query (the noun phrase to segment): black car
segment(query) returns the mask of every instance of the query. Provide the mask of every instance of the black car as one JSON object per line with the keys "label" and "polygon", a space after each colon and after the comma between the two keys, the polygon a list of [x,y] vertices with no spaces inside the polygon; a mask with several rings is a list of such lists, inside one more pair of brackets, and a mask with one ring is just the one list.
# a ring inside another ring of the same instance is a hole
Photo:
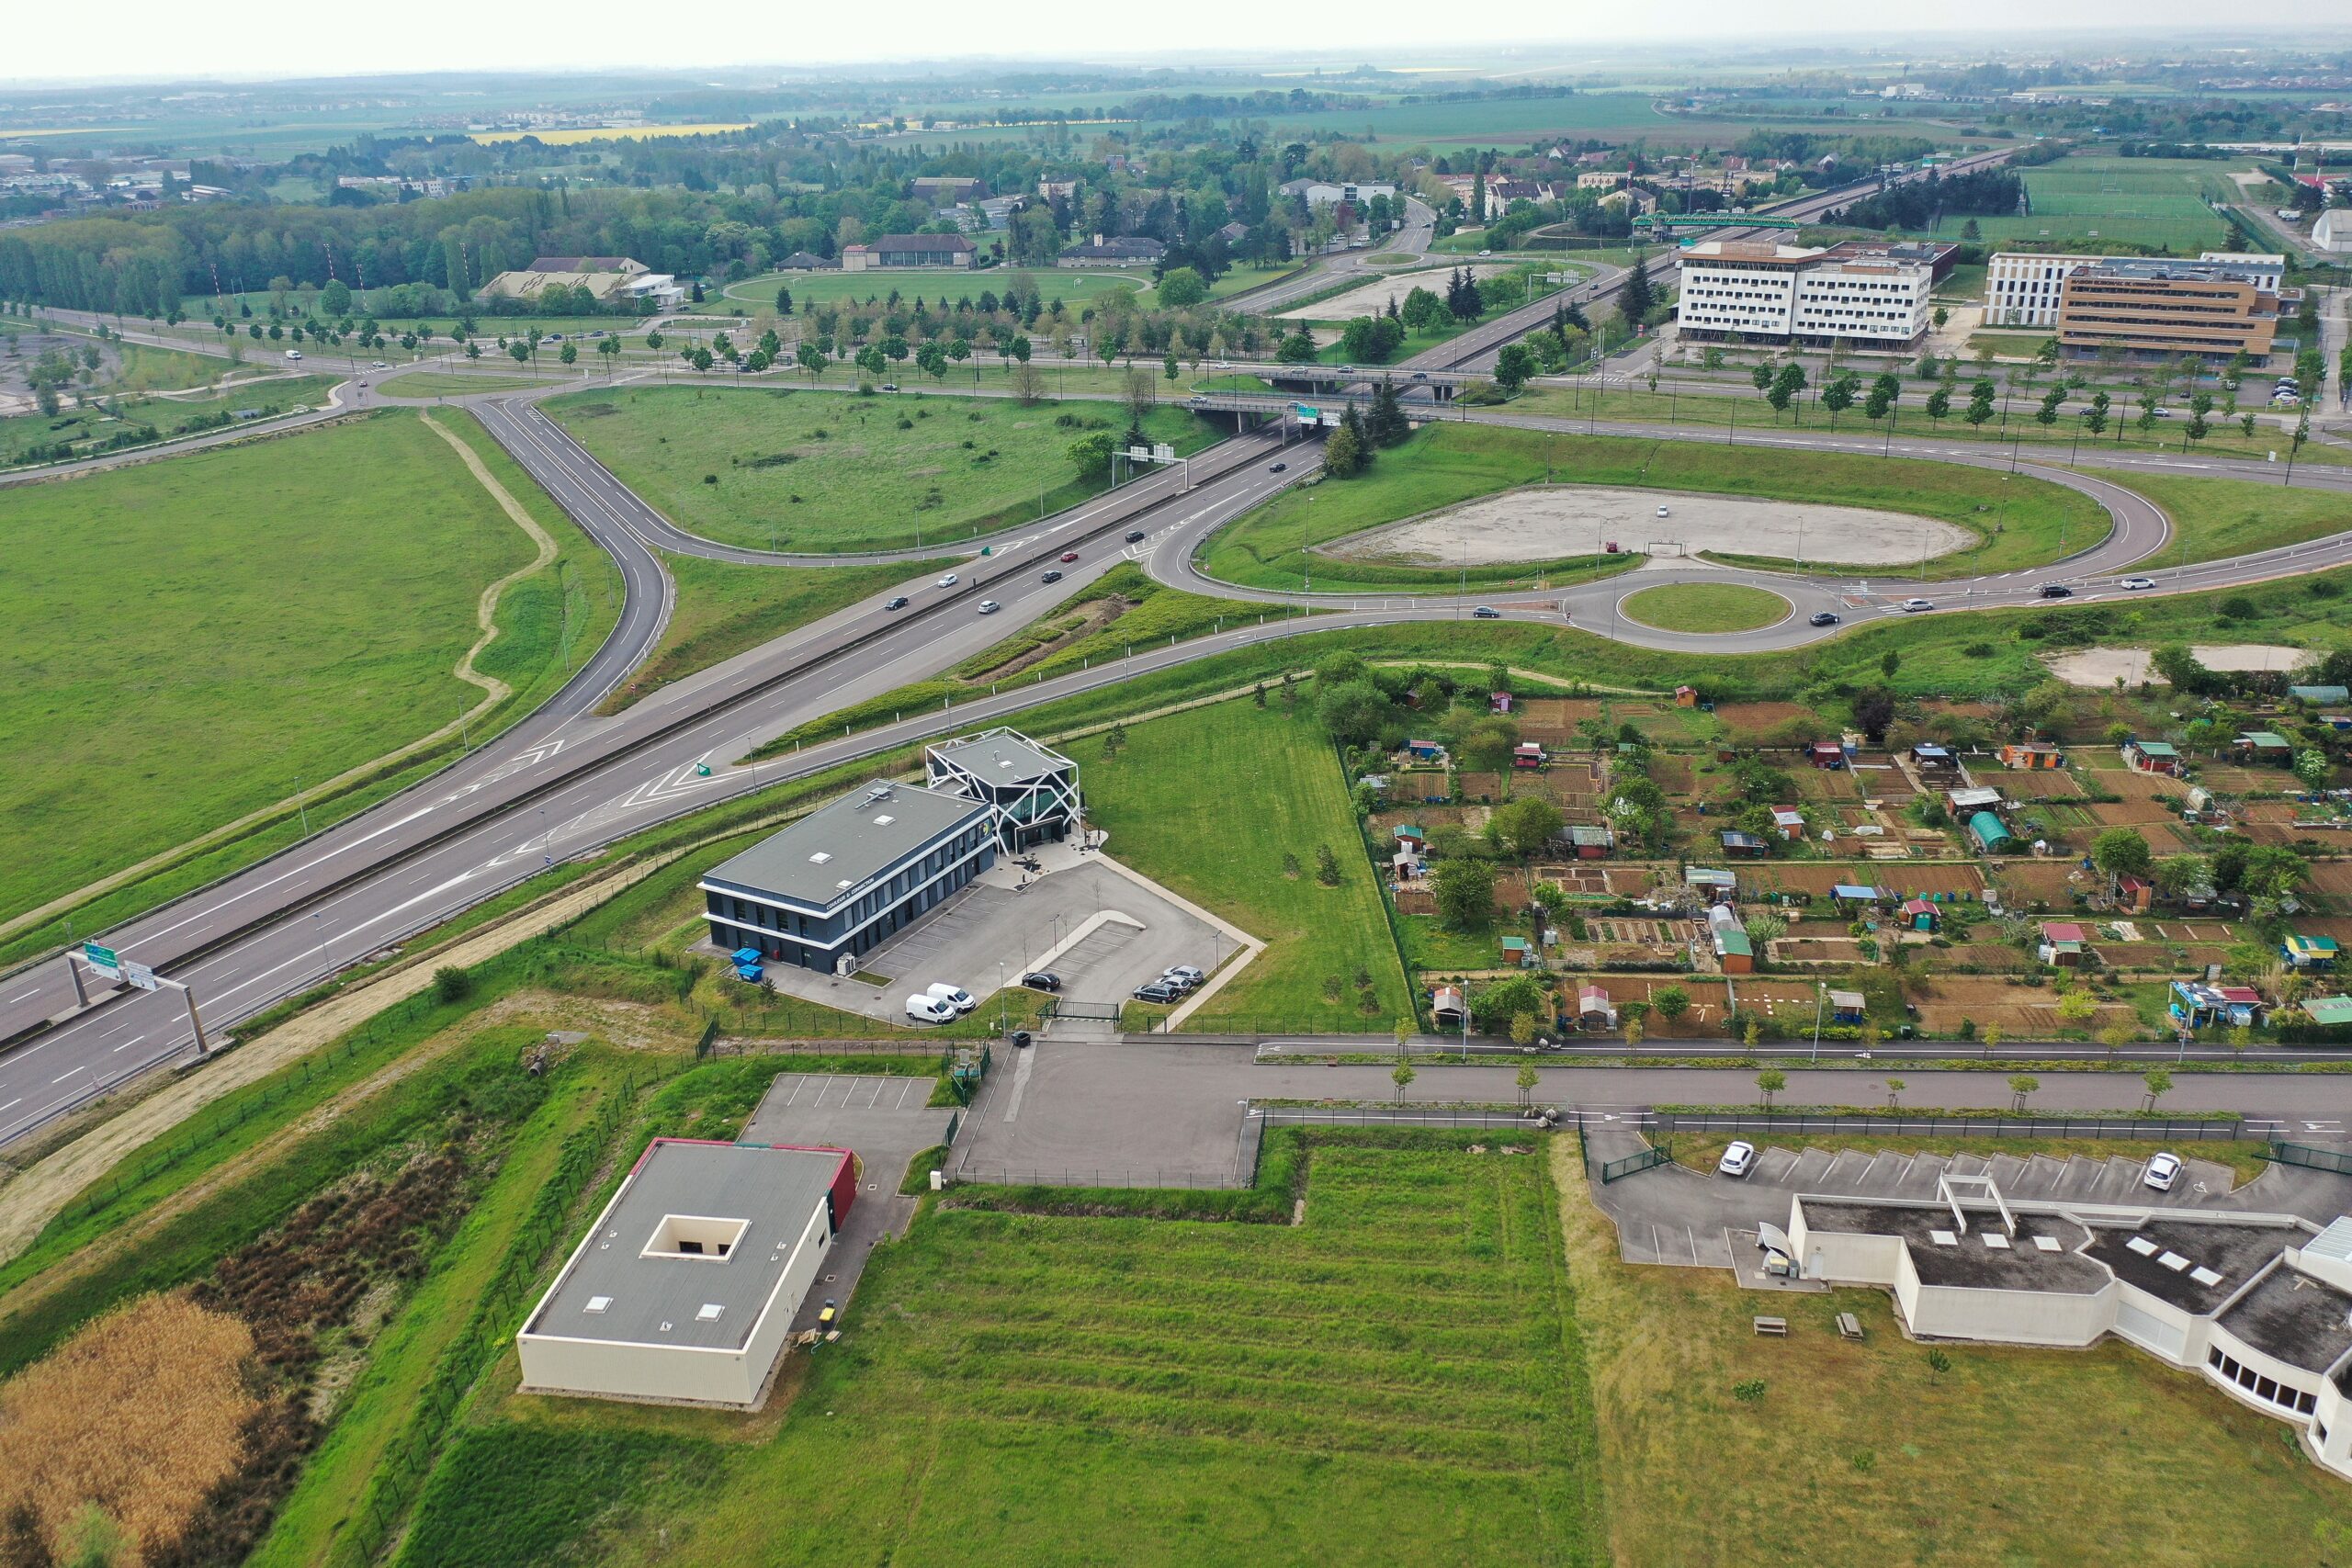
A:
{"label": "black car", "polygon": [[1810,624],[1816,627],[1833,626],[1840,623],[1841,616],[1826,610],[1815,613],[1810,619]]}
{"label": "black car", "polygon": [[1492,606],[1481,605],[1473,608],[1472,615],[1474,618],[1500,618],[1500,612]]}
{"label": "black car", "polygon": [[2046,600],[2063,599],[2074,596],[2074,590],[2063,584],[2051,583],[2041,585],[2038,590],[2040,597]]}
{"label": "black car", "polygon": [[1132,994],[1134,999],[1151,1003],[1163,1004],[1173,1003],[1182,995],[1177,987],[1164,981],[1155,980],[1136,988]]}
{"label": "black car", "polygon": [[1062,580],[1064,575],[1058,569],[1046,570],[1041,577],[1041,582],[1047,583],[1052,583]]}
{"label": "black car", "polygon": [[1268,472],[1272,473],[1279,473],[1285,472],[1287,468],[1286,462],[1277,462],[1270,466]]}
{"label": "black car", "polygon": [[1024,974],[1020,984],[1029,988],[1049,992],[1059,991],[1063,983],[1058,976],[1049,971],[1038,971]]}
{"label": "black car", "polygon": [[1131,530],[1125,536],[1125,543],[1134,543],[1142,542],[1147,536],[1146,532],[1142,530]]}
{"label": "black car", "polygon": [[905,607],[909,603],[909,599],[903,595],[898,595],[888,600],[883,607],[887,611],[893,611]]}

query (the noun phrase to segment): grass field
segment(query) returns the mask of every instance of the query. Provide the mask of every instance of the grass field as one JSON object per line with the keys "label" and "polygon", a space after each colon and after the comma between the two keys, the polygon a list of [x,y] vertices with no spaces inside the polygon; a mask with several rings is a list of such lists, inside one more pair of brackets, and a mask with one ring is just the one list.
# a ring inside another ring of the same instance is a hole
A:
{"label": "grass field", "polygon": [[87,408],[62,407],[54,420],[36,413],[0,418],[0,467],[22,461],[32,447],[61,442],[73,443],[78,453],[87,454],[92,446],[127,429],[152,425],[159,441],[209,426],[212,416],[247,409],[288,410],[300,403],[321,404],[335,378],[321,376],[304,376],[253,383],[208,396],[165,398],[108,394],[121,412],[119,418],[94,403]]}
{"label": "grass field", "polygon": [[[926,395],[872,399],[764,389],[627,387],[567,395],[543,405],[620,477],[686,530],[721,542],[801,551],[847,551],[937,545],[1070,505],[1096,488],[1079,484],[1068,448],[1097,429],[1115,436],[1125,427],[1124,410],[1101,404],[1039,405]],[[1188,450],[1211,439],[1211,428],[1179,407],[1162,405],[1147,421],[1148,434]]]}
{"label": "grass field", "polygon": [[[1675,1568],[1737,1562],[1815,1563],[1825,1568],[2129,1562],[2184,1568],[2341,1561],[2345,1545],[2343,1486],[2294,1450],[2282,1426],[2112,1338],[2087,1352],[1945,1345],[1951,1370],[1938,1373],[1899,1329],[1883,1292],[1845,1291],[1778,1302],[1792,1328],[1785,1341],[1755,1337],[1750,1321],[1760,1303],[1719,1270],[1627,1267],[1619,1260],[1616,1230],[1592,1207],[1571,1139],[1552,1145],[1579,1328],[1585,1337],[1610,1506],[1606,1554],[1620,1562]],[[1833,1324],[1839,1311],[1860,1317],[1867,1340],[1841,1341]],[[1760,1380],[1760,1398],[1734,1400],[1734,1384]]]}
{"label": "grass field", "polygon": [[893,584],[951,567],[950,559],[809,569],[736,565],[695,557],[664,556],[677,590],[676,606],[657,648],[597,710],[615,713],[671,682],[713,665]]}
{"label": "grass field", "polygon": [[[1108,852],[1270,943],[1269,948],[1186,1021],[1189,1028],[1380,1030],[1414,1010],[1370,868],[1358,850],[1359,836],[1337,759],[1314,719],[1272,699],[1262,710],[1243,699],[1153,719],[1128,730],[1126,746],[1106,760],[1100,737],[1073,744],[1096,825],[1109,830]],[[1341,880],[1334,888],[1315,878],[1317,846],[1328,844],[1338,855]],[[1302,871],[1285,874],[1284,855],[1295,855]]]}
{"label": "grass field", "polygon": [[2161,565],[2221,559],[2299,543],[2352,530],[2352,500],[2344,494],[2249,481],[2100,470],[2100,476],[2143,495],[2162,508],[2184,538],[2149,564]]}
{"label": "grass field", "polygon": [[893,293],[908,300],[974,299],[986,291],[1001,297],[1012,287],[1025,296],[1034,290],[1050,306],[1056,299],[1075,307],[1113,288],[1147,291],[1154,282],[1148,271],[1013,268],[1001,266],[978,269],[895,269],[877,271],[776,272],[733,283],[692,310],[700,313],[774,308],[778,288],[789,288],[796,309],[807,304],[889,299]]}
{"label": "grass field", "polygon": [[417,370],[382,379],[376,389],[387,395],[414,398],[465,395],[475,393],[526,390],[556,384],[560,378],[505,377],[451,373],[430,370]]}
{"label": "grass field", "polygon": [[[2032,211],[2025,216],[1980,216],[1973,219],[1984,242],[1995,246],[2029,242],[2062,249],[2074,241],[2123,242],[2192,255],[2204,248],[2236,249],[2231,227],[2205,206],[2208,199],[2239,199],[2223,162],[2076,155],[2023,171]],[[1939,233],[1955,239],[1964,220],[1947,219]]]}
{"label": "grass field", "polygon": [[[1296,588],[1310,570],[1317,590],[1382,592],[1389,583],[1442,589],[1462,580],[1441,570],[1373,566],[1310,553],[1320,543],[1512,487],[1553,479],[1871,507],[1937,518],[1966,528],[1984,542],[1931,562],[1931,575],[1970,575],[2034,565],[2104,537],[2110,520],[2089,498],[2046,481],[1917,460],[1606,436],[1557,435],[1491,426],[1438,423],[1379,457],[1366,477],[1287,491],[1211,537],[1204,547],[1202,567],[1211,576],[1249,586]],[[1626,569],[1626,558],[1600,556],[1487,570],[1487,581],[1544,570],[1547,584],[1578,581]]]}
{"label": "grass field", "polygon": [[654,124],[620,127],[481,132],[470,133],[470,140],[485,145],[533,138],[546,145],[560,146],[628,140],[644,141],[719,135],[749,129],[749,122]]}
{"label": "grass field", "polygon": [[[19,568],[0,583],[0,624],[16,629],[0,660],[0,912],[19,910],[327,778],[454,719],[481,695],[451,671],[476,637],[475,603],[485,583],[533,559],[534,548],[435,434],[406,413],[18,491],[0,515],[0,541]],[[484,656],[485,670],[521,685],[558,649],[562,615],[551,583],[543,616],[518,598],[518,619]],[[576,637],[592,630],[586,608],[571,620]]]}
{"label": "grass field", "polygon": [[1659,629],[1695,633],[1732,633],[1773,625],[1792,612],[1788,602],[1774,592],[1736,583],[1683,583],[1644,589],[1628,595],[1621,606],[1627,618]]}
{"label": "grass field", "polygon": [[[859,1562],[1249,1566],[1271,1562],[1577,1564],[1598,1562],[1601,1510],[1573,1309],[1541,1154],[1466,1153],[1466,1137],[1392,1134],[1385,1149],[1342,1134],[1314,1147],[1299,1226],[930,1211],[867,1266],[842,1343],[816,1353],[787,1414],[743,1419],[514,1396],[465,1436],[428,1490],[405,1561],[728,1562],[839,1562],[853,1540]],[[779,1528],[775,1497],[794,1494],[788,1527]]]}

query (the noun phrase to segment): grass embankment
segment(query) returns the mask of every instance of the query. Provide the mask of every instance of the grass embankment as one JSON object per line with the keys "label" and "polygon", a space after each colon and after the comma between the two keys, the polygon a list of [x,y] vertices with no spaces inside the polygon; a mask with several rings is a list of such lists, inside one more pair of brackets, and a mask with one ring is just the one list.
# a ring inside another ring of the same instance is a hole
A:
{"label": "grass embankment", "polygon": [[[18,491],[0,520],[0,551],[20,564],[0,587],[6,681],[0,689],[0,912],[22,909],[328,779],[454,720],[482,695],[452,671],[477,637],[476,603],[485,584],[534,559],[535,547],[435,433],[413,415],[393,415]],[[503,635],[483,652],[481,670],[520,686],[560,660],[562,594],[554,566],[509,590]],[[561,568],[584,637],[595,575]],[[512,468],[508,488],[521,499],[534,492]]]}
{"label": "grass embankment", "polygon": [[[805,551],[848,551],[939,545],[1046,514],[1107,487],[1080,480],[1069,449],[1080,436],[1125,429],[1125,411],[1091,403],[1025,407],[1003,400],[912,395],[862,398],[760,388],[629,386],[568,395],[543,405],[601,459],[683,528],[725,543]],[[1179,407],[1161,407],[1146,419],[1147,434],[1190,450],[1214,438],[1212,428]]]}
{"label": "grass embankment", "polygon": [[[1107,852],[1269,943],[1268,948],[1188,1019],[1186,1028],[1204,1030],[1374,1030],[1414,1010],[1370,868],[1360,852],[1352,809],[1334,751],[1310,716],[1242,699],[1165,716],[1129,728],[1125,747],[1106,757],[1102,737],[1077,742],[1070,750],[1086,779],[1091,818],[1110,834]],[[1317,848],[1326,844],[1338,857],[1339,885],[1329,887],[1317,879]]]}
{"label": "grass embankment", "polygon": [[[444,412],[435,422],[471,450],[492,478],[558,544],[557,558],[538,572],[507,584],[495,609],[498,636],[477,656],[475,670],[509,685],[509,699],[438,743],[368,773],[334,795],[313,793],[209,847],[177,856],[68,912],[77,931],[99,931],[300,840],[306,809],[311,831],[348,818],[444,764],[469,739],[479,745],[542,704],[608,635],[618,615],[622,587],[608,558],[469,414]],[[171,639],[193,624],[197,649],[227,648],[230,683],[215,694],[199,683],[208,715],[249,699],[260,711],[238,712],[238,734],[260,734],[275,712],[329,713],[335,745],[358,751],[342,765],[348,767],[397,747],[397,734],[369,729],[368,718],[423,702],[413,691],[396,688],[381,708],[362,704],[356,715],[338,709],[337,680],[359,695],[382,690],[384,662],[370,649],[342,649],[339,639],[380,619],[417,640],[419,631],[402,617],[418,600],[399,605],[371,594],[364,570],[355,580],[305,573],[288,596],[298,607],[316,590],[316,604],[292,618],[292,633],[325,637],[344,657],[334,680],[309,675],[307,658],[209,616],[202,584],[219,581],[240,614],[274,626],[278,590],[260,558],[249,559],[225,541],[250,536],[234,534],[205,541],[175,540],[164,558],[187,562],[197,583],[174,582],[164,603],[176,606],[159,627],[130,627],[137,657],[164,670],[162,692],[220,673],[174,659]],[[447,508],[416,530],[415,548],[400,529],[382,529],[378,505],[332,506],[317,514],[332,525],[322,541],[307,536],[300,505],[330,481],[331,469],[313,467],[317,478],[275,492],[287,501],[266,511],[257,549],[280,539],[301,539],[293,559],[318,567],[347,536],[360,562],[391,559],[405,579],[430,572],[430,543],[446,543],[453,558],[490,558],[501,528],[529,560],[532,545],[467,471],[446,442],[410,415],[386,415],[345,429],[409,425],[431,446],[413,449],[407,441],[318,449],[299,444],[326,432],[244,449],[256,462],[226,466],[225,477],[242,482],[276,472],[278,460],[346,449],[356,457],[424,453],[427,469],[396,493],[450,499]],[[241,782],[240,805],[141,852],[187,842],[220,823],[293,795],[296,782],[316,790],[336,769],[305,768],[301,781],[278,780],[252,758],[272,756],[275,739],[249,754],[205,758],[229,782]],[[65,937],[62,916],[43,921],[0,945],[0,962],[49,948]],[[428,600],[438,617],[446,602],[463,595],[467,641],[476,635],[472,608],[481,585],[453,574]],[[456,696],[445,714],[426,708],[411,733],[430,733],[481,700],[481,689],[448,678]],[[141,505],[185,490],[128,485],[108,504]],[[169,722],[183,716],[158,700],[139,711],[153,713],[158,735],[180,734],[201,726]],[[56,874],[19,908],[88,884],[89,878]],[[193,807],[143,776],[134,781],[186,820]],[[451,488],[435,463],[452,467],[464,487]],[[72,796],[62,781],[51,779],[47,789]],[[132,531],[140,535],[161,525],[142,520]],[[393,668],[423,663],[420,651]],[[325,738],[307,733],[300,739],[315,747]],[[44,683],[66,673],[44,668]],[[483,566],[485,581],[505,570]],[[214,496],[206,507],[234,508]],[[241,768],[256,776],[234,781]]]}
{"label": "grass embankment", "polygon": [[527,378],[477,375],[431,370],[415,370],[379,381],[377,389],[383,394],[398,397],[459,396],[467,394],[526,390],[556,384],[557,378]]}
{"label": "grass embankment", "polygon": [[2154,567],[2222,559],[2321,538],[2352,529],[2352,498],[2337,492],[2284,487],[2255,481],[2098,470],[2098,477],[2141,494],[2160,507],[2172,522],[2180,541],[2146,563]]}
{"label": "grass embankment", "polygon": [[[1317,1140],[1302,1224],[1181,1224],[1137,1218],[1051,1218],[933,1207],[866,1267],[842,1341],[812,1355],[792,1411],[770,1437],[760,1417],[663,1419],[667,1443],[645,1442],[646,1413],[621,1406],[514,1397],[452,1450],[418,1513],[410,1558],[631,1560],[657,1518],[672,1551],[706,1562],[831,1562],[847,1540],[898,1562],[1234,1564],[1282,1561],[1582,1564],[1600,1560],[1601,1511],[1577,1326],[1541,1152],[1469,1154],[1463,1136],[1412,1133]],[[774,1498],[795,1487],[793,1528],[776,1529]]]}
{"label": "grass embankment", "polygon": [[658,647],[598,707],[599,713],[616,713],[677,679],[712,666],[893,585],[948,570],[955,563],[948,558],[813,569],[739,565],[695,557],[664,556],[676,587],[676,605]]}
{"label": "grass embankment", "polygon": [[[1317,591],[1390,591],[1400,585],[1442,590],[1464,581],[1459,570],[1359,562],[1325,555],[1317,547],[1357,532],[1545,479],[1875,508],[1935,518],[1966,529],[1981,542],[1928,564],[1931,576],[1965,575],[2024,568],[2097,543],[2111,526],[2107,513],[2087,497],[2047,481],[1945,464],[1843,454],[1547,433],[1460,423],[1438,423],[1382,454],[1363,477],[1287,491],[1212,536],[1203,547],[1202,569],[1212,577],[1254,587],[1298,589],[1311,571]],[[1550,587],[1629,569],[1633,558],[1603,555],[1470,569],[1470,583],[1544,581]]]}
{"label": "grass embankment", "polygon": [[1788,601],[1768,591],[1740,584],[1685,583],[1644,589],[1628,595],[1620,605],[1628,619],[1659,629],[1694,633],[1732,633],[1771,626],[1793,612]]}
{"label": "grass embankment", "polygon": [[[1884,1292],[1860,1290],[1774,1299],[1770,1310],[1790,1319],[1787,1339],[1758,1338],[1750,1320],[1765,1304],[1720,1270],[1629,1267],[1620,1261],[1615,1228],[1593,1207],[1572,1139],[1553,1143],[1568,1266],[1587,1353],[1610,1503],[1605,1555],[1620,1562],[1666,1565],[1782,1562],[1846,1565],[2132,1561],[2200,1565],[2332,1560],[2344,1540],[2341,1486],[2287,1441],[2288,1428],[2112,1337],[2086,1352],[1943,1345],[1950,1371],[1937,1371],[1923,1347],[1904,1337]],[[1833,1325],[1838,1312],[1856,1314],[1869,1337],[1844,1342]],[[1752,1402],[1735,1398],[1736,1384],[1762,1383]],[[2128,1434],[2130,1463],[2118,1463],[2118,1434]]]}
{"label": "grass embankment", "polygon": [[2112,1158],[2143,1161],[2162,1150],[2227,1166],[2241,1183],[2253,1180],[2269,1167],[2263,1156],[2268,1145],[2261,1141],[2227,1140],[2173,1143],[2099,1138],[1974,1138],[1937,1134],[1912,1135],[1842,1135],[1834,1132],[1786,1133],[1777,1129],[1743,1134],[1704,1133],[1666,1134],[1677,1164],[1712,1173],[1728,1144],[1737,1136],[1758,1146],[1880,1153],[1992,1156],[2005,1154],[2026,1159],[2037,1155],[2061,1161],[2078,1156],[2092,1161]]}

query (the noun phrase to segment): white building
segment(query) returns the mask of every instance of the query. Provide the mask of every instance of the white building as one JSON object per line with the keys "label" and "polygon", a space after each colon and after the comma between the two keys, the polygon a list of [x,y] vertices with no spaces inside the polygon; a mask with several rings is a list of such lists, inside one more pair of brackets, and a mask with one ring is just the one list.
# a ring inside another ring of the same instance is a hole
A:
{"label": "white building", "polygon": [[[1987,263],[1983,323],[1986,328],[2006,327],[2053,330],[2058,326],[2063,284],[2073,272],[2116,259],[2112,257],[2029,253],[1996,253]],[[2199,260],[2252,266],[2258,270],[2253,280],[2260,290],[2276,295],[2284,277],[2285,257],[2281,254],[2206,251]],[[2352,233],[2347,233],[2346,249],[2352,249]]]}
{"label": "white building", "polygon": [[793,1318],[828,1260],[855,1196],[855,1161],[848,1151],[657,1138],[639,1158],[516,1337],[525,1392],[749,1408],[756,1406],[786,1347]]}
{"label": "white building", "polygon": [[1679,321],[1682,333],[1703,340],[1736,333],[1745,339],[1811,344],[1842,344],[1903,349],[1923,335],[1928,325],[1934,254],[1925,247],[1847,243],[1825,249],[1758,242],[1714,241],[1686,247],[1679,254]]}
{"label": "white building", "polygon": [[2323,211],[2314,223],[2311,235],[2312,243],[2321,250],[2331,253],[2352,253],[2352,208],[2336,208]]}
{"label": "white building", "polygon": [[1283,183],[1279,188],[1283,195],[1302,197],[1309,208],[1343,202],[1359,203],[1376,196],[1395,197],[1396,186],[1391,182],[1329,182],[1302,177]]}

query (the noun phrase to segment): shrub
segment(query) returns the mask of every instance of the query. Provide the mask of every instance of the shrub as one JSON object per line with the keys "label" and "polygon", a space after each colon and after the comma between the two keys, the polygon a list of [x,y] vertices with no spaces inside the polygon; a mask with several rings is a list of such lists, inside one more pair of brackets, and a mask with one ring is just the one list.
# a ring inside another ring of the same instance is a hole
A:
{"label": "shrub", "polygon": [[1752,1404],[1760,1400],[1765,1393],[1767,1385],[1764,1380],[1757,1379],[1744,1381],[1733,1385],[1732,1390],[1735,1398],[1745,1404]]}
{"label": "shrub", "polygon": [[435,999],[442,1003],[457,1003],[470,996],[474,988],[474,977],[469,970],[455,966],[443,966],[435,970],[432,981]]}

